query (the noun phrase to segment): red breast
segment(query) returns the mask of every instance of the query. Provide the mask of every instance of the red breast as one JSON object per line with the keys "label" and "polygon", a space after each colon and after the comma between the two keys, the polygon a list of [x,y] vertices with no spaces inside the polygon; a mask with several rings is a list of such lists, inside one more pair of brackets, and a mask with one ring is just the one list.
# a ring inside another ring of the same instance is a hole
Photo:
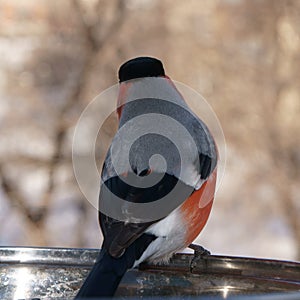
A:
{"label": "red breast", "polygon": [[214,198],[216,182],[217,174],[217,167],[213,172],[199,190],[193,192],[189,198],[182,204],[181,208],[181,212],[186,223],[187,228],[186,237],[186,246],[192,243],[200,233],[205,225],[208,219],[212,206]]}

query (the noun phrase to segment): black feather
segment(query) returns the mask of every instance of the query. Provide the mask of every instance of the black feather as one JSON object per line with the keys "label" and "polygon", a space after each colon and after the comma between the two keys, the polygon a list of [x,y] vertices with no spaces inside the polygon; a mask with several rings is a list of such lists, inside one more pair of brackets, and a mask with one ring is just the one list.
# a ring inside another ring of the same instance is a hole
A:
{"label": "black feather", "polygon": [[[156,184],[148,188],[140,188],[133,186],[131,186],[124,182],[121,177],[117,176],[110,178],[104,183],[107,189],[100,188],[99,202],[103,201],[104,198],[110,200],[112,193],[128,202],[143,203],[156,201],[162,198],[169,193],[177,183],[181,188],[182,192],[185,192],[181,202],[183,202],[187,196],[186,193],[187,188],[192,193],[193,189],[188,187],[182,182],[181,182],[175,177],[168,174],[164,174],[163,178]],[[157,221],[134,223],[127,223],[117,220],[105,215],[99,210],[99,221],[104,239],[102,247],[106,249],[113,257],[119,257],[129,245],[143,234],[147,228]],[[142,181],[144,177],[140,177]],[[179,193],[177,197],[181,197]],[[170,203],[170,207],[172,207],[172,203]]]}
{"label": "black feather", "polygon": [[164,76],[165,74],[162,62],[159,60],[155,58],[149,57],[138,57],[128,61],[121,66],[119,70],[119,78],[120,82],[126,81],[132,79],[144,77],[151,77]]}
{"label": "black feather", "polygon": [[139,259],[145,250],[149,245],[156,237],[153,235],[147,234],[143,234],[133,243],[129,246],[121,257],[117,258],[112,257],[105,249],[102,249],[99,254],[97,260],[85,281],[75,298],[76,299],[84,298],[109,297],[113,296],[122,278],[128,269],[132,268],[135,261]]}

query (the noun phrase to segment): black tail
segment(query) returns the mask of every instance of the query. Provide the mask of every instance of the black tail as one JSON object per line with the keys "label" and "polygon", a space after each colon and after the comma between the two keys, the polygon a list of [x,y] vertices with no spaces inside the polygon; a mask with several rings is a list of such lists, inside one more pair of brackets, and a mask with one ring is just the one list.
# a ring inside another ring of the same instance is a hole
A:
{"label": "black tail", "polygon": [[115,259],[108,254],[106,250],[101,250],[96,262],[89,274],[80,290],[75,298],[76,299],[80,298],[107,297],[111,297],[114,293],[117,288],[120,281],[128,268],[126,261],[123,257],[119,259]]}
{"label": "black tail", "polygon": [[76,299],[85,298],[108,297],[112,297],[114,294],[122,278],[128,269],[131,268],[136,260],[141,257],[141,256],[144,251],[148,246],[156,237],[152,235],[144,234],[140,237],[127,248],[125,252],[121,257],[117,258],[112,257],[104,248],[100,252],[96,262],[85,281],[75,298]]}

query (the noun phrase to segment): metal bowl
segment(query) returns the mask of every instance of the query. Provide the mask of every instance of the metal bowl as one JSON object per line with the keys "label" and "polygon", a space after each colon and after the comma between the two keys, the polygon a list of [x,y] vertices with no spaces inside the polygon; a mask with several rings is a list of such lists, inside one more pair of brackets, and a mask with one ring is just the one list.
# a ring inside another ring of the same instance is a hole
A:
{"label": "metal bowl", "polygon": [[[239,299],[252,299],[254,295],[267,295],[280,299],[300,299],[300,263],[294,262],[211,255],[198,260],[191,273],[190,266],[193,255],[189,254],[176,254],[168,265],[158,266],[144,264],[137,270],[131,270],[126,273],[117,291],[117,296],[138,298],[142,297],[165,296],[179,297],[190,296],[195,296],[195,298],[216,297],[216,299],[225,299],[233,295],[239,295]],[[72,299],[82,284],[97,256],[98,250],[90,249],[42,248],[7,247],[0,247],[0,299]]]}

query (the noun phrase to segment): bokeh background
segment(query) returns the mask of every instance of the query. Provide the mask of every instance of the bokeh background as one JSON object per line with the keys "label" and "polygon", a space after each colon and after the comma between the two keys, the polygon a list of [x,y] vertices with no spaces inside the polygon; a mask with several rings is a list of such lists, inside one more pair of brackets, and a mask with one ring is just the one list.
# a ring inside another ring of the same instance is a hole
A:
{"label": "bokeh background", "polygon": [[[29,246],[83,247],[98,248],[101,244],[96,211],[80,192],[72,168],[72,139],[76,123],[85,106],[101,92],[117,82],[117,70],[123,62],[135,56],[146,55],[157,57],[163,61],[167,72],[172,78],[193,88],[204,96],[216,112],[224,130],[227,146],[227,163],[225,176],[218,192],[211,217],[198,242],[210,249],[213,253],[300,260],[300,37],[300,1],[296,0],[205,0],[201,1],[159,0],[96,0],[36,1],[0,0],[0,238],[0,246],[20,245]],[[115,128],[113,117],[104,129],[103,138],[109,140]],[[97,151],[103,155],[102,140]]]}

